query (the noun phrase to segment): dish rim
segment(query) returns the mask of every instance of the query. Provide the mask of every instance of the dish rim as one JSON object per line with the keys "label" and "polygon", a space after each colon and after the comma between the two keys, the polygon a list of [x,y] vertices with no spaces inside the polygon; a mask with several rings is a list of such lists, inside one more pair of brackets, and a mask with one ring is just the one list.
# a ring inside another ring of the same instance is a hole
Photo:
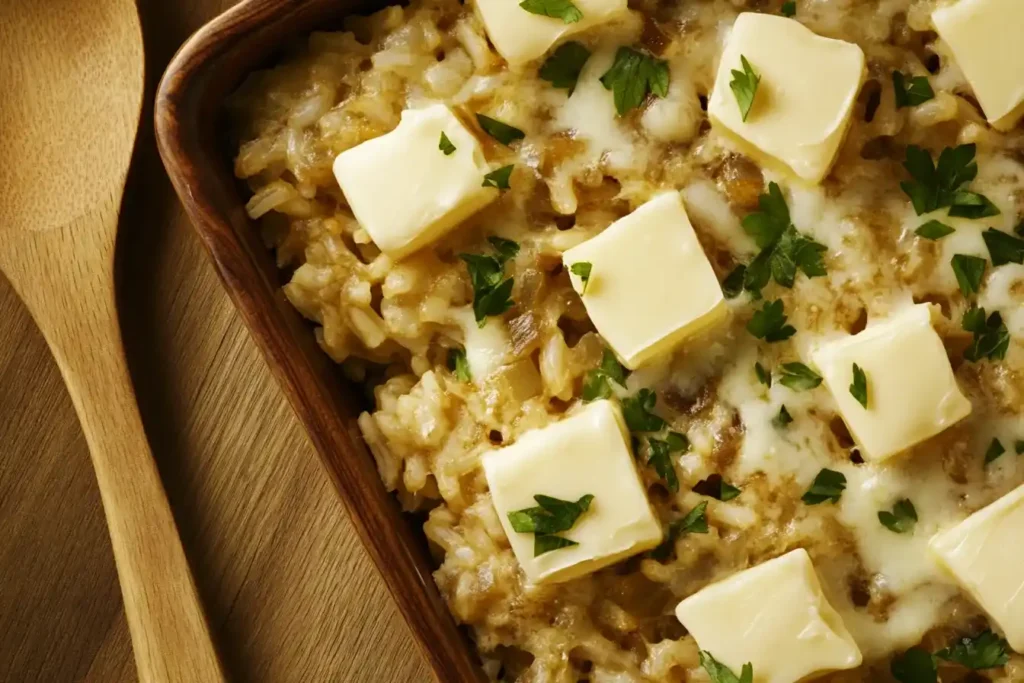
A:
{"label": "dish rim", "polygon": [[226,149],[220,147],[216,133],[225,96],[249,73],[261,66],[287,41],[341,16],[388,5],[387,0],[372,0],[369,8],[357,1],[317,0],[242,0],[190,36],[171,60],[158,86],[154,112],[156,141],[165,169],[195,231],[228,294],[314,446],[359,537],[416,640],[434,675],[442,682],[486,682],[475,647],[454,620],[433,579],[433,566],[422,532],[384,486],[356,422],[358,411],[351,391],[345,392],[338,370],[315,343],[308,325],[282,296],[270,250],[262,244],[256,224],[247,217]]}

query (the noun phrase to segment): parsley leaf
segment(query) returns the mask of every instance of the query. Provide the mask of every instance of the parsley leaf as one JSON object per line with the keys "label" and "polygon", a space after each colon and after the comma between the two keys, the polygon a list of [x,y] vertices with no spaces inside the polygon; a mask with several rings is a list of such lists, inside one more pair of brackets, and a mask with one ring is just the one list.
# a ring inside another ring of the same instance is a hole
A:
{"label": "parsley leaf", "polygon": [[880,523],[890,530],[896,533],[907,533],[912,531],[918,519],[915,507],[909,499],[901,499],[894,504],[892,511],[880,511],[877,513]]}
{"label": "parsley leaf", "polygon": [[707,478],[699,481],[692,489],[696,493],[722,501],[728,501],[734,499],[741,493],[741,489],[724,481],[721,475],[717,474],[712,474]]}
{"label": "parsley leaf", "polygon": [[456,151],[456,147],[450,140],[443,130],[440,135],[439,146],[439,150],[442,151],[445,156],[449,156]]}
{"label": "parsley leaf", "polygon": [[936,653],[938,658],[957,663],[969,669],[976,670],[998,667],[1006,664],[1009,660],[1007,642],[988,629],[974,638],[968,637],[963,637],[955,644]]}
{"label": "parsley leaf", "polygon": [[765,302],[760,310],[756,311],[747,325],[747,330],[758,339],[763,339],[770,343],[783,341],[791,337],[796,333],[796,329],[790,325],[786,324],[787,317],[784,312],[784,306],[782,300],[775,300],[769,302]]}
{"label": "parsley leaf", "polygon": [[968,297],[979,292],[981,284],[986,268],[987,261],[981,257],[963,254],[956,254],[952,257],[951,264],[960,289],[964,296]]}
{"label": "parsley leaf", "polygon": [[977,176],[976,147],[973,143],[943,150],[936,165],[927,151],[912,145],[907,147],[904,166],[914,180],[901,182],[901,188],[911,200],[916,213],[920,215],[942,208],[950,207],[949,215],[957,217],[976,218],[999,214],[998,210],[985,196],[963,189]]}
{"label": "parsley leaf", "polygon": [[759,362],[755,362],[755,374],[759,382],[769,388],[772,386],[772,376],[770,372],[764,368],[764,366]]}
{"label": "parsley leaf", "polygon": [[588,511],[595,496],[588,494],[575,501],[567,501],[544,495],[535,495],[534,499],[539,506],[511,512],[507,514],[511,526],[517,533],[535,533],[535,557],[557,549],[577,545],[576,542],[554,535],[571,529],[581,515]]}
{"label": "parsley leaf", "polygon": [[797,362],[782,364],[782,375],[780,379],[780,383],[785,386],[796,391],[803,391],[812,389],[818,387],[822,382],[822,377],[815,372],[805,364]]}
{"label": "parsley leaf", "polygon": [[604,88],[613,92],[614,103],[619,116],[623,116],[632,109],[640,106],[649,92],[661,98],[667,96],[669,81],[668,63],[628,47],[622,46],[617,51],[613,64],[605,74],[601,76],[600,81]]}
{"label": "parsley leaf", "polygon": [[986,451],[984,458],[984,464],[987,465],[997,459],[1005,453],[1006,449],[998,438],[993,438],[989,446]]}
{"label": "parsley leaf", "polygon": [[639,390],[635,396],[625,398],[622,402],[623,415],[629,430],[633,432],[658,432],[667,425],[662,418],[651,412],[655,407],[657,398],[655,393],[650,389],[644,388]]}
{"label": "parsley leaf", "polygon": [[732,299],[738,296],[743,290],[747,267],[743,264],[739,264],[728,274],[722,283],[722,288],[724,296],[728,299]]}
{"label": "parsley leaf", "polygon": [[785,428],[794,421],[786,406],[782,405],[778,414],[772,421],[773,426],[780,428]]}
{"label": "parsley leaf", "polygon": [[993,228],[989,228],[982,235],[992,260],[993,266],[997,267],[1009,263],[1024,264],[1024,240]]}
{"label": "parsley leaf", "polygon": [[955,232],[953,228],[937,220],[930,220],[918,228],[915,232],[915,234],[926,239],[933,240],[938,240]]}
{"label": "parsley leaf", "polygon": [[540,78],[551,83],[554,87],[568,90],[568,96],[572,95],[583,68],[592,53],[585,46],[578,42],[570,41],[559,46],[545,61],[541,67],[538,74]]}
{"label": "parsley leaf", "polygon": [[510,178],[514,165],[508,165],[497,169],[489,173],[484,176],[483,187],[494,187],[500,190],[505,190],[510,189]]}
{"label": "parsley leaf", "polygon": [[583,13],[569,0],[525,0],[518,5],[529,13],[561,19],[566,24],[571,24],[580,21],[583,17]]}
{"label": "parsley leaf", "polygon": [[648,439],[649,455],[647,462],[666,483],[670,492],[677,492],[679,488],[679,481],[670,455],[675,452],[684,452],[689,449],[690,445],[688,438],[684,435],[672,432],[667,440],[660,440],[652,438]]}
{"label": "parsley leaf", "polygon": [[972,333],[974,338],[972,344],[964,353],[964,358],[971,362],[976,362],[984,358],[992,360],[1002,360],[1005,356],[1009,346],[1009,333],[999,312],[995,311],[986,318],[985,309],[973,306],[964,315],[962,321],[963,329]]}
{"label": "parsley leaf", "polygon": [[610,350],[604,349],[601,363],[598,368],[589,371],[584,380],[582,392],[582,398],[586,403],[598,399],[606,399],[611,397],[612,391],[609,381],[612,381],[621,386],[625,387],[626,373],[625,368],[620,364],[614,354]]}
{"label": "parsley leaf", "polygon": [[741,55],[741,62],[742,70],[731,70],[732,79],[729,84],[739,107],[743,122],[747,120],[755,98],[761,78],[755,71],[745,56]]}
{"label": "parsley leaf", "polygon": [[580,278],[582,285],[581,295],[585,295],[589,282],[592,271],[592,263],[588,262],[576,262],[570,268],[570,272]]}
{"label": "parsley leaf", "polygon": [[754,260],[744,269],[744,288],[757,294],[773,277],[781,286],[792,288],[798,270],[811,278],[826,275],[822,256],[827,247],[801,234],[792,226],[788,207],[780,187],[774,182],[770,182],[767,192],[759,196],[759,211],[748,215],[742,220],[742,226],[762,250]]}
{"label": "parsley leaf", "polygon": [[845,475],[839,472],[825,468],[818,473],[809,489],[801,498],[804,503],[810,505],[817,505],[827,501],[837,504],[848,483]]}
{"label": "parsley leaf", "polygon": [[459,254],[460,259],[466,263],[474,293],[473,307],[475,318],[479,326],[484,327],[487,316],[499,316],[511,308],[513,303],[510,297],[514,283],[514,278],[503,279],[505,263],[517,253],[519,248],[515,242],[494,237],[489,240],[498,252],[496,256],[473,254]]}
{"label": "parsley leaf", "polygon": [[791,18],[795,16],[797,9],[795,0],[790,0],[783,3],[780,12],[783,16]]}
{"label": "parsley leaf", "polygon": [[932,654],[922,648],[914,647],[893,659],[890,670],[894,678],[901,683],[938,683],[937,670],[935,660]]}
{"label": "parsley leaf", "polygon": [[728,667],[716,660],[710,652],[704,651],[700,651],[699,656],[700,665],[704,668],[711,680],[711,683],[753,683],[753,671],[751,662],[744,664],[739,677]]}
{"label": "parsley leaf", "polygon": [[489,135],[504,145],[509,146],[512,142],[524,138],[525,134],[522,130],[500,121],[482,114],[477,113],[476,118],[482,129]]}
{"label": "parsley leaf", "polygon": [[863,370],[858,364],[854,363],[852,367],[853,377],[853,381],[849,388],[851,394],[866,410],[868,407],[868,388],[866,375]]}
{"label": "parsley leaf", "polygon": [[921,104],[934,98],[934,92],[926,76],[905,76],[901,71],[894,71],[892,77],[895,93],[896,108],[913,107]]}
{"label": "parsley leaf", "polygon": [[1015,453],[1018,455],[1024,454],[1024,440],[1017,440],[1014,447],[1015,449]]}
{"label": "parsley leaf", "polygon": [[691,533],[706,534],[709,529],[706,514],[708,503],[704,501],[695,507],[683,517],[670,523],[666,530],[664,541],[650,552],[650,556],[654,559],[660,561],[667,559],[671,555],[675,542],[680,536]]}
{"label": "parsley leaf", "polygon": [[449,350],[447,358],[447,366],[453,373],[458,381],[465,382],[470,382],[472,378],[465,348],[454,348]]}

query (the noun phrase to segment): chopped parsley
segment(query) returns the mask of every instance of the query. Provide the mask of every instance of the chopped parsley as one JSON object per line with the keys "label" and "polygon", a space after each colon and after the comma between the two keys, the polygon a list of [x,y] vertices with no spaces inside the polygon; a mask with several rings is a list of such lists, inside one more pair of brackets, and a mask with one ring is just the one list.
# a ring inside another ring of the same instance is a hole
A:
{"label": "chopped parsley", "polygon": [[1017,440],[1014,447],[1015,449],[1015,453],[1018,455],[1024,454],[1024,440]]}
{"label": "chopped parsley", "polygon": [[984,464],[987,465],[1002,456],[1006,451],[1006,449],[998,438],[993,438],[985,453],[984,460]]}
{"label": "chopped parsley", "polygon": [[794,0],[790,0],[783,3],[780,12],[784,16],[790,18],[794,17],[797,10],[796,3]]}
{"label": "chopped parsley", "polygon": [[728,501],[734,499],[741,493],[741,489],[724,481],[721,475],[717,474],[712,474],[707,478],[699,481],[692,489],[696,493],[722,501]]}
{"label": "chopped parsley", "polygon": [[534,499],[539,506],[511,512],[507,515],[513,529],[519,533],[535,533],[535,557],[558,549],[577,545],[577,542],[556,535],[571,529],[581,515],[588,511],[595,496],[588,494],[575,501],[567,501],[544,495],[535,495]]}
{"label": "chopped parsley", "polygon": [[826,502],[837,503],[846,487],[847,481],[845,475],[839,472],[825,468],[818,473],[808,491],[804,493],[801,499],[805,504],[816,505]]}
{"label": "chopped parsley", "polygon": [[784,404],[777,415],[772,421],[773,426],[780,428],[785,428],[794,421],[786,406]]}
{"label": "chopped parsley", "polygon": [[657,398],[655,392],[647,388],[643,388],[638,391],[636,395],[622,399],[622,409],[627,427],[631,432],[656,432],[662,430],[666,425],[664,420],[652,412],[656,404]]}
{"label": "chopped parsley", "polygon": [[754,371],[755,369],[755,374],[759,382],[769,388],[772,386],[772,374],[759,362],[755,362]]}
{"label": "chopped parsley", "polygon": [[606,399],[612,397],[612,388],[610,382],[614,382],[620,386],[624,387],[626,378],[626,370],[618,361],[613,353],[605,348],[600,366],[588,372],[584,380],[582,392],[582,399],[587,402],[599,399]]}
{"label": "chopped parsley", "polygon": [[738,676],[728,667],[715,659],[711,653],[706,651],[700,651],[699,656],[700,665],[707,673],[712,683],[753,683],[753,671],[752,664],[749,662],[743,665],[740,676]]}
{"label": "chopped parsley", "polygon": [[755,71],[745,56],[741,55],[741,62],[742,70],[731,70],[732,79],[729,84],[736,100],[741,114],[742,120],[746,121],[752,108],[761,78]]}
{"label": "chopped parsley", "polygon": [[964,315],[962,321],[963,330],[973,333],[973,343],[964,351],[964,358],[971,362],[977,362],[982,359],[999,360],[1005,358],[1009,345],[1010,336],[1000,313],[996,311],[986,317],[986,309],[973,306]]}
{"label": "chopped parsley", "polygon": [[782,365],[782,374],[780,380],[780,384],[796,391],[803,391],[812,389],[818,387],[822,382],[822,377],[815,372],[805,364],[798,362],[787,363]]}
{"label": "chopped parsley", "polygon": [[556,88],[568,90],[568,96],[572,95],[583,68],[592,53],[585,46],[578,42],[570,41],[559,46],[544,63],[541,67],[538,74],[540,78],[551,83]]}
{"label": "chopped parsley", "polygon": [[975,159],[976,147],[973,143],[952,148],[945,148],[941,153],[937,164],[933,162],[931,155],[926,150],[913,145],[907,147],[904,165],[913,180],[901,182],[901,188],[911,200],[916,213],[920,215],[943,208],[950,207],[949,215],[957,217],[978,218],[999,214],[998,210],[985,196],[963,189],[976,177],[978,169]]}
{"label": "chopped parsley", "polygon": [[525,134],[522,130],[500,121],[482,114],[477,113],[476,118],[479,124],[484,131],[493,138],[504,145],[509,146],[512,142],[524,138]]}
{"label": "chopped parsley", "polygon": [[641,105],[649,93],[659,97],[667,97],[669,82],[669,71],[667,62],[653,57],[629,47],[623,46],[618,48],[613,64],[599,80],[605,89],[612,91],[616,110],[619,116],[623,116],[631,110]]}
{"label": "chopped parsley", "polygon": [[570,268],[570,272],[580,278],[582,285],[581,295],[585,294],[588,286],[592,271],[592,263],[588,262],[576,262]]}
{"label": "chopped parsley", "polygon": [[918,228],[915,232],[915,234],[926,239],[933,240],[938,240],[953,233],[953,228],[937,220],[930,220]]}
{"label": "chopped parsley", "polygon": [[891,531],[901,534],[911,532],[918,520],[917,512],[912,502],[907,499],[901,499],[895,503],[891,511],[879,511],[877,515],[880,523]]}
{"label": "chopped parsley", "polygon": [[656,560],[663,561],[670,556],[676,540],[681,536],[692,533],[701,534],[707,534],[709,529],[706,514],[708,503],[704,501],[695,507],[683,517],[670,523],[667,528],[663,542],[650,552],[650,556]]}
{"label": "chopped parsley", "polygon": [[722,283],[723,294],[728,299],[732,299],[738,296],[743,290],[747,267],[743,264],[739,264],[728,274]]}
{"label": "chopped parsley", "polygon": [[484,327],[487,316],[500,316],[512,307],[511,293],[514,285],[514,278],[504,279],[504,267],[507,261],[514,257],[519,251],[519,245],[513,241],[491,236],[489,240],[497,255],[459,254],[460,259],[466,263],[474,292],[473,306],[475,318],[479,326]]}
{"label": "chopped parsley", "polygon": [[529,13],[560,19],[566,24],[570,24],[578,22],[583,18],[583,13],[569,0],[525,0],[518,5]]}
{"label": "chopped parsley", "polygon": [[803,235],[792,225],[789,210],[781,190],[777,183],[770,181],[767,192],[759,196],[759,211],[750,214],[742,220],[742,227],[755,241],[761,251],[744,270],[744,288],[756,294],[773,279],[779,284],[788,288],[793,287],[798,270],[811,278],[827,275],[822,256],[827,247]]}
{"label": "chopped parsley", "polygon": [[950,261],[960,289],[966,298],[979,293],[981,284],[986,268],[987,263],[984,258],[965,254],[955,254]]}
{"label": "chopped parsley", "polygon": [[442,131],[440,135],[439,149],[446,156],[453,154],[457,149],[447,136],[445,132]]}
{"label": "chopped parsley", "polygon": [[790,325],[786,324],[787,318],[784,312],[784,306],[782,300],[776,300],[765,302],[760,310],[756,311],[747,325],[747,330],[755,337],[771,343],[783,341],[791,337],[796,333],[796,329]]}
{"label": "chopped parsley", "polygon": [[935,656],[941,659],[953,662],[972,670],[978,670],[1003,666],[1009,661],[1007,642],[988,629],[974,638],[964,637],[960,639],[953,645],[937,652]]}
{"label": "chopped parsley", "polygon": [[1024,263],[1024,240],[993,228],[989,228],[982,235],[989,252],[993,266],[997,267],[1010,263],[1020,264]]}
{"label": "chopped parsley", "polygon": [[866,374],[858,364],[853,363],[852,368],[853,380],[849,388],[851,394],[866,410],[868,407],[868,390]]}
{"label": "chopped parsley", "polygon": [[458,380],[462,382],[470,382],[472,378],[465,348],[453,348],[449,350],[447,358],[447,366],[453,373]]}
{"label": "chopped parsley", "polygon": [[661,479],[665,481],[668,488],[671,492],[677,492],[679,488],[679,482],[671,456],[675,453],[688,451],[690,447],[689,439],[685,435],[675,432],[670,432],[667,439],[663,440],[652,438],[648,439],[649,454],[647,464],[652,467]]}
{"label": "chopped parsley", "polygon": [[510,189],[510,178],[514,165],[508,165],[497,169],[485,175],[482,186],[485,187],[494,187],[500,190],[505,190]]}
{"label": "chopped parsley", "polygon": [[894,678],[900,683],[937,683],[937,668],[933,655],[923,648],[914,647],[893,659],[890,670]]}
{"label": "chopped parsley", "polygon": [[892,77],[895,93],[896,108],[913,107],[921,104],[934,98],[934,92],[926,76],[907,76],[899,71],[894,71]]}

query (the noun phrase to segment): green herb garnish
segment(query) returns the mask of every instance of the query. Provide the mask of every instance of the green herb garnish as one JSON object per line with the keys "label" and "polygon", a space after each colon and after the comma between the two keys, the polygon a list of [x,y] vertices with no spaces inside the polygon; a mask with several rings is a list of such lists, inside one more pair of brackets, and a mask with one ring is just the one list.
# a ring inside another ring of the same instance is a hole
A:
{"label": "green herb garnish", "polygon": [[518,5],[529,13],[560,19],[566,24],[570,24],[578,22],[583,18],[583,13],[569,0],[525,0]]}
{"label": "green herb garnish", "polygon": [[741,489],[724,481],[721,475],[717,474],[712,474],[707,478],[699,481],[692,489],[696,493],[716,499],[725,502],[734,499],[741,493]]}
{"label": "green herb garnish", "polygon": [[653,438],[648,438],[649,454],[647,464],[655,470],[660,478],[664,480],[669,490],[676,493],[679,489],[679,482],[671,457],[673,453],[689,451],[690,445],[689,439],[684,435],[672,431],[666,440],[661,440]]}
{"label": "green herb garnish", "polygon": [[576,501],[567,501],[544,495],[535,495],[534,499],[539,506],[511,512],[507,515],[513,529],[519,533],[535,533],[535,556],[539,556],[548,552],[578,544],[574,541],[555,535],[571,529],[581,515],[588,511],[595,496],[587,494]]}
{"label": "green herb garnish", "polygon": [[761,78],[755,71],[745,56],[741,55],[741,62],[742,70],[731,70],[732,79],[729,84],[740,110],[742,121],[746,121],[752,108]]}
{"label": "green herb garnish", "polygon": [[632,109],[640,106],[649,93],[659,97],[667,97],[669,81],[668,63],[628,47],[623,46],[618,49],[613,64],[599,80],[606,89],[612,91],[616,110],[619,116],[623,116]]}
{"label": "green herb garnish", "polygon": [[447,366],[453,373],[458,381],[465,382],[470,382],[472,378],[465,348],[453,348],[449,350],[447,358]]}
{"label": "green herb garnish", "polygon": [[902,534],[912,531],[918,519],[915,507],[909,499],[901,499],[895,503],[891,511],[878,511],[878,518],[881,524],[893,532]]}
{"label": "green herb garnish", "polygon": [[453,154],[456,150],[455,146],[443,131],[440,133],[439,149],[446,156]]}
{"label": "green herb garnish", "polygon": [[592,271],[592,263],[588,262],[576,262],[570,268],[570,272],[580,278],[582,285],[581,295],[585,295],[588,286]]}
{"label": "green herb garnish", "polygon": [[493,118],[477,113],[476,118],[482,129],[489,135],[504,145],[508,146],[514,141],[525,138],[524,131]]}
{"label": "green herb garnish", "polygon": [[659,561],[663,561],[669,557],[674,547],[675,541],[681,536],[692,533],[699,534],[707,534],[709,529],[706,514],[708,503],[705,501],[696,506],[682,518],[674,521],[667,527],[663,542],[650,552],[652,558]]}
{"label": "green herb garnish", "polygon": [[986,317],[985,309],[973,306],[964,315],[962,321],[963,330],[973,333],[973,343],[964,351],[964,358],[971,362],[977,362],[982,359],[997,360],[1003,360],[1009,347],[1010,336],[1000,313],[996,311]]}
{"label": "green herb garnish", "polygon": [[985,259],[977,256],[962,254],[956,254],[952,257],[951,264],[960,289],[966,298],[979,292],[981,284],[986,268],[987,263]]}
{"label": "green herb garnish", "polygon": [[775,300],[769,302],[765,302],[760,310],[756,311],[747,325],[747,330],[755,337],[771,343],[787,340],[797,332],[793,326],[786,324],[787,318],[784,312],[784,306],[782,300]]}
{"label": "green herb garnish", "polygon": [[482,186],[485,187],[493,187],[502,190],[510,189],[510,178],[514,165],[508,165],[497,169],[485,175]]}
{"label": "green herb garnish", "polygon": [[997,459],[1005,453],[1006,449],[998,438],[993,438],[985,453],[984,459],[984,463],[986,466]]}
{"label": "green herb garnish", "polygon": [[512,307],[513,303],[510,297],[514,283],[514,278],[504,279],[504,267],[507,261],[514,257],[519,251],[519,244],[501,238],[493,237],[488,240],[495,249],[497,255],[460,254],[459,258],[466,263],[474,293],[473,307],[475,318],[479,326],[483,327],[488,316],[500,316]]}
{"label": "green herb garnish", "polygon": [[851,394],[866,410],[868,407],[868,393],[867,378],[862,368],[855,363],[852,365],[853,380],[849,388]]}
{"label": "green herb garnish", "polygon": [[612,390],[610,382],[614,382],[620,386],[625,387],[626,370],[618,361],[614,354],[609,350],[605,349],[602,356],[602,360],[599,367],[588,372],[584,380],[582,392],[582,399],[587,402],[599,399],[606,399],[612,397]]}
{"label": "green herb garnish", "polygon": [[998,214],[998,210],[983,196],[963,189],[977,176],[976,147],[973,143],[952,148],[946,148],[941,152],[937,165],[933,161],[930,154],[922,148],[912,145],[907,147],[904,166],[914,180],[901,182],[901,188],[911,200],[917,214],[920,215],[950,206],[950,216],[974,218]]}
{"label": "green herb garnish", "polygon": [[917,106],[934,98],[934,92],[927,77],[923,76],[906,76],[899,71],[894,71],[892,77],[895,93],[896,109]]}
{"label": "green herb garnish", "polygon": [[933,240],[938,240],[953,233],[953,228],[937,220],[930,220],[918,228],[915,232],[915,234],[926,239]]}
{"label": "green herb garnish", "polygon": [[790,0],[783,3],[780,12],[783,16],[790,18],[794,17],[796,13],[797,9],[795,0]]}
{"label": "green herb garnish", "polygon": [[585,46],[577,42],[567,42],[558,47],[547,59],[541,67],[538,74],[540,78],[551,83],[556,88],[567,89],[569,97],[573,93],[582,70],[591,53]]}
{"label": "green herb garnish", "polygon": [[937,668],[933,655],[923,648],[915,647],[894,658],[889,669],[894,677],[900,683],[937,683]]}
{"label": "green herb garnish", "polygon": [[798,270],[811,278],[827,275],[822,256],[827,247],[803,235],[792,225],[789,210],[781,190],[777,183],[769,182],[768,191],[759,197],[759,210],[745,217],[742,222],[743,228],[755,241],[761,251],[744,270],[744,288],[756,294],[773,279],[779,284],[788,288],[793,287]]}
{"label": "green herb garnish", "polygon": [[818,387],[822,382],[822,377],[815,372],[805,364],[797,362],[782,364],[782,372],[780,380],[781,384],[796,391],[803,391],[812,389]]}
{"label": "green herb garnish", "polygon": [[772,421],[773,426],[780,428],[785,428],[794,421],[786,406],[784,404],[777,415]]}
{"label": "green herb garnish", "polygon": [[759,362],[755,362],[754,371],[755,369],[755,374],[759,382],[769,388],[772,386],[772,374]]}
{"label": "green herb garnish", "polygon": [[989,252],[993,266],[997,267],[1009,263],[1024,264],[1024,240],[993,228],[989,228],[982,235]]}
{"label": "green herb garnish", "polygon": [[747,267],[743,264],[739,264],[728,274],[722,283],[722,288],[724,296],[728,299],[732,299],[738,296],[743,291]]}
{"label": "green herb garnish", "polygon": [[710,652],[704,651],[700,651],[699,656],[700,665],[704,668],[711,680],[711,683],[753,683],[753,671],[752,664],[749,662],[743,665],[740,676],[737,676],[730,668],[716,660]]}
{"label": "green herb garnish", "polygon": [[652,412],[656,404],[657,396],[651,389],[643,388],[638,391],[636,395],[623,399],[622,404],[623,415],[628,429],[632,432],[658,432],[667,425],[664,420]]}
{"label": "green herb garnish", "polygon": [[953,662],[972,670],[978,670],[999,667],[1005,665],[1009,660],[1007,642],[988,629],[974,638],[968,637],[963,637],[955,644],[936,653],[936,657]]}
{"label": "green herb garnish", "polygon": [[843,473],[825,468],[821,470],[815,478],[811,486],[801,499],[805,504],[816,505],[826,502],[838,503],[841,496],[847,485],[847,479]]}

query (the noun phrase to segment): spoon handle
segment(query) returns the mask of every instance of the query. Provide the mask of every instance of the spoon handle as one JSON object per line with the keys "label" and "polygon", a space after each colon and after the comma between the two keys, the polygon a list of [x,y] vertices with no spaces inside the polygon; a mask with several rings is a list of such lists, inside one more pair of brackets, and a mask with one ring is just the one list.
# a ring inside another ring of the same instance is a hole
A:
{"label": "spoon handle", "polygon": [[113,547],[140,683],[221,683],[225,680],[163,486],[144,431],[125,358],[117,315],[112,275],[106,267],[113,254],[101,255],[91,263],[81,257],[92,235],[81,231],[73,242],[79,250],[79,262],[73,262],[70,234],[46,235],[46,255],[66,258],[25,259],[30,267],[6,267],[12,282],[28,306],[54,354],[79,417],[90,451]]}

